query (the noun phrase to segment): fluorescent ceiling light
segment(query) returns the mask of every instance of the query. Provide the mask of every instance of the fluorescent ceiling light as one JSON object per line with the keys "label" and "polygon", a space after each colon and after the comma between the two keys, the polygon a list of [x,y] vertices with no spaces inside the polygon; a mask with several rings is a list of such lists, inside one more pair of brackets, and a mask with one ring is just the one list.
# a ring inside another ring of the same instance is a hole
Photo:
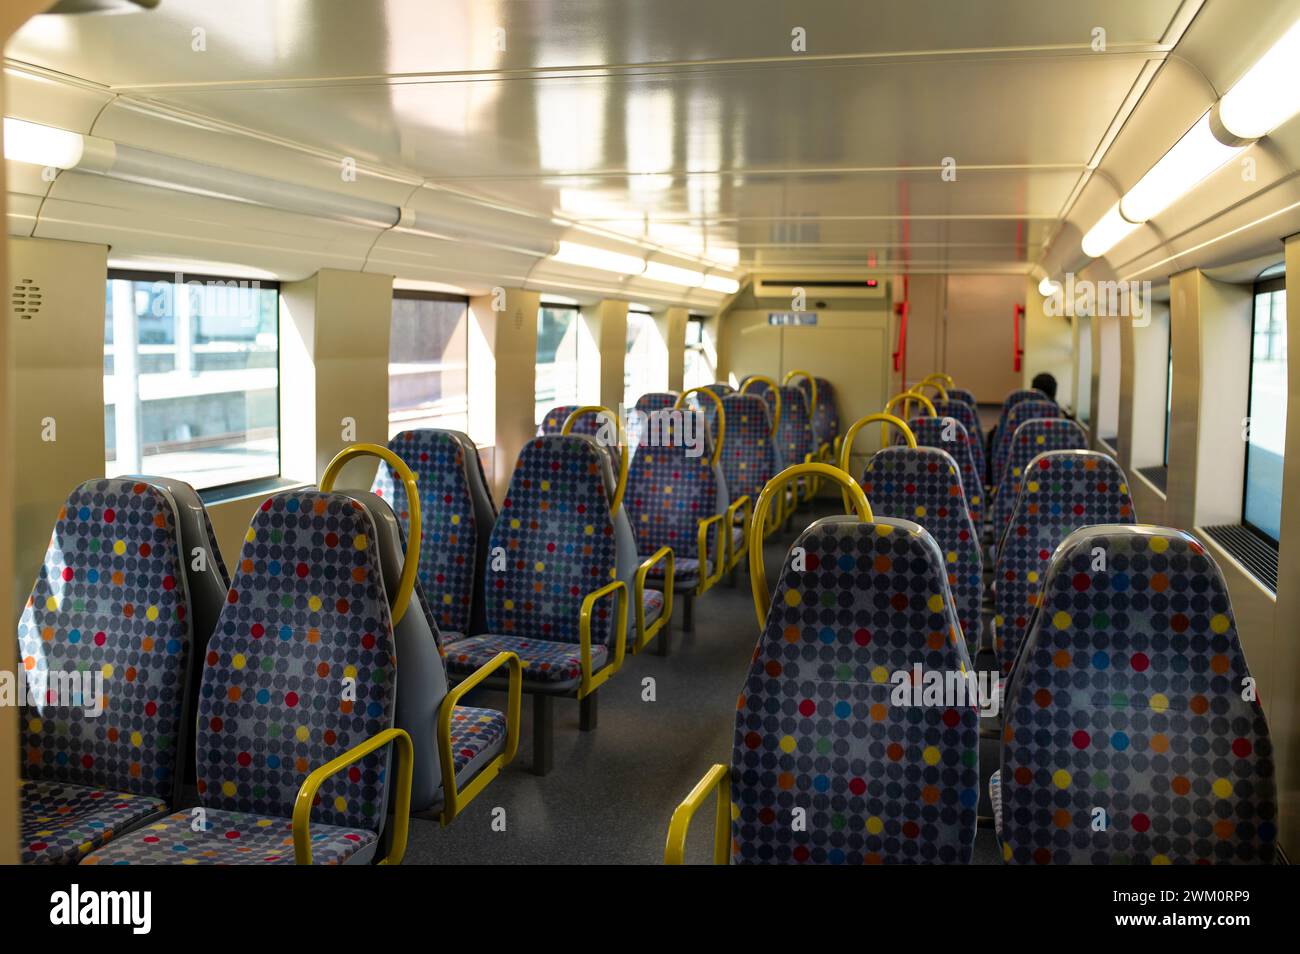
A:
{"label": "fluorescent ceiling light", "polygon": [[1060,290],[1060,284],[1049,277],[1051,276],[1045,276],[1040,282],[1038,286],[1039,294],[1045,298],[1050,297]]}
{"label": "fluorescent ceiling light", "polygon": [[1083,252],[1091,258],[1097,258],[1106,254],[1111,248],[1140,225],[1127,220],[1120,214],[1120,203],[1116,202],[1107,212],[1084,236],[1082,242]]}
{"label": "fluorescent ceiling light", "polygon": [[1210,121],[1211,114],[1207,112],[1122,198],[1120,208],[1124,218],[1132,222],[1141,223],[1153,218],[1240,152],[1245,146],[1225,145],[1214,136]]}
{"label": "fluorescent ceiling light", "polygon": [[705,282],[705,275],[701,272],[659,262],[651,262],[646,263],[643,276],[645,278],[665,283],[697,288]]}
{"label": "fluorescent ceiling light", "polygon": [[1254,139],[1264,136],[1300,112],[1300,21],[1297,21],[1246,73],[1219,101],[1219,119],[1229,132],[1244,139]]}
{"label": "fluorescent ceiling light", "polygon": [[569,242],[561,241],[552,257],[555,261],[585,267],[630,275],[640,275],[645,269],[645,260],[635,256]]}
{"label": "fluorescent ceiling light", "polygon": [[81,161],[84,149],[84,138],[78,133],[5,116],[3,125],[4,139],[4,155],[6,159],[62,169],[71,169]]}
{"label": "fluorescent ceiling light", "polygon": [[739,289],[740,284],[736,279],[721,275],[714,275],[710,274],[705,276],[703,286],[706,289],[728,295],[733,294]]}

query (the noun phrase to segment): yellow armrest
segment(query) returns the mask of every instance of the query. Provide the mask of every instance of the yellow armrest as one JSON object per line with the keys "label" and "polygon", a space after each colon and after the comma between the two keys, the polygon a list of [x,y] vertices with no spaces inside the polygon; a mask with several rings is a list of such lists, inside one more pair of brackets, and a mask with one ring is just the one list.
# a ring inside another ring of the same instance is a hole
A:
{"label": "yellow armrest", "polygon": [[[437,732],[438,751],[443,785],[443,805],[439,822],[444,826],[448,825],[498,773],[500,769],[512,761],[518,749],[522,687],[522,667],[518,656],[512,652],[499,652],[496,656],[450,690],[444,699],[439,714]],[[505,664],[509,666],[507,721],[506,737],[502,751],[478,772],[463,791],[458,791],[451,740],[451,724],[456,705],[465,694]]]}
{"label": "yellow armrest", "polygon": [[[627,612],[627,587],[621,580],[615,580],[584,597],[580,611],[580,647],[581,681],[577,695],[580,699],[590,694],[611,677],[622,665],[625,657]],[[596,602],[613,593],[617,599],[616,622],[617,638],[613,647],[614,659],[596,673],[592,672],[591,620]]]}
{"label": "yellow armrest", "polygon": [[397,750],[397,802],[391,817],[394,825],[391,853],[378,863],[388,865],[399,863],[404,855],[408,834],[413,763],[413,747],[409,735],[402,729],[390,728],[378,733],[311,772],[303,782],[296,797],[292,817],[292,832],[296,865],[312,865],[312,853],[309,827],[312,807],[319,788],[328,778],[387,744],[395,741]]}
{"label": "yellow armrest", "polygon": [[[632,652],[637,653],[655,637],[670,621],[673,605],[673,599],[675,563],[672,549],[665,545],[640,564],[634,578],[634,590],[633,597],[635,601],[636,636]],[[659,617],[647,631],[645,623],[645,608],[643,598],[646,579],[650,569],[661,561],[665,561],[664,584],[665,605]]]}
{"label": "yellow armrest", "polygon": [[[718,581],[726,570],[726,544],[723,537],[725,514],[715,514],[698,522],[697,554],[701,564],[697,583],[696,596],[702,595]],[[710,525],[715,527],[715,545],[713,549],[714,560],[709,559],[708,538]],[[711,564],[715,566],[715,571],[710,574],[709,569]]]}
{"label": "yellow armrest", "polygon": [[[739,562],[742,554],[747,549],[750,522],[752,518],[752,501],[749,495],[742,495],[729,506],[727,512],[728,533],[726,538],[727,556],[727,570],[733,569]],[[737,514],[743,511],[743,515],[741,520],[742,534],[742,539],[740,547],[736,547],[730,529],[735,526]]]}
{"label": "yellow armrest", "polygon": [[689,826],[696,812],[713,789],[717,788],[713,860],[714,865],[728,864],[731,844],[731,804],[729,766],[720,763],[714,765],[696,785],[674,812],[671,819],[665,850],[664,861],[666,865],[680,865],[684,863],[685,842]]}

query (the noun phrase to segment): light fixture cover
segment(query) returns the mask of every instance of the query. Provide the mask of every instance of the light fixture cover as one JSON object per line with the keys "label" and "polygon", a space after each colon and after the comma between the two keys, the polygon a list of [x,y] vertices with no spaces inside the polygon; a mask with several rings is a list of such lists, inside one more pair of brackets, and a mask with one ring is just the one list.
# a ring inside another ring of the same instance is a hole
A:
{"label": "light fixture cover", "polygon": [[722,275],[716,275],[710,274],[705,276],[703,286],[706,289],[728,295],[733,294],[739,290],[740,284],[738,280]]}
{"label": "light fixture cover", "polygon": [[1219,103],[1219,119],[1229,132],[1244,139],[1255,139],[1266,135],[1300,112],[1300,21],[1296,21],[1282,36],[1223,96]]}
{"label": "light fixture cover", "polygon": [[647,263],[642,277],[655,281],[689,287],[698,287],[704,283],[705,277],[702,272],[692,270],[660,262],[651,261]]}
{"label": "light fixture cover", "polygon": [[1120,203],[1116,202],[1106,213],[1084,236],[1082,242],[1082,251],[1091,258],[1103,257],[1110,249],[1139,226],[1125,219],[1120,212]]}
{"label": "light fixture cover", "polygon": [[4,139],[4,155],[7,160],[23,162],[62,169],[71,169],[80,162],[84,149],[84,140],[81,134],[58,128],[5,116],[3,125]]}
{"label": "light fixture cover", "polygon": [[1122,198],[1120,208],[1123,217],[1131,222],[1141,223],[1155,217],[1208,176],[1242,151],[1244,146],[1225,145],[1215,137],[1211,124],[1211,114],[1207,111]]}
{"label": "light fixture cover", "polygon": [[569,264],[628,275],[639,275],[645,270],[645,260],[635,256],[565,241],[561,241],[552,257],[556,261]]}

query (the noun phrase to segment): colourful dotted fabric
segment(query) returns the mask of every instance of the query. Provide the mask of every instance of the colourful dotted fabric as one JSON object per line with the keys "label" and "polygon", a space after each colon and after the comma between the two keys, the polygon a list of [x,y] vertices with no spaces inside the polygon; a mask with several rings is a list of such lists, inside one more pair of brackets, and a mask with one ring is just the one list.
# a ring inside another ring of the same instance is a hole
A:
{"label": "colourful dotted fabric", "polygon": [[[291,865],[295,863],[291,820],[209,808],[205,810],[202,826],[191,812],[180,812],[114,840],[110,850],[91,853],[82,864]],[[337,865],[377,841],[377,833],[367,828],[350,828],[313,822],[310,827],[313,865]]]}
{"label": "colourful dotted fabric", "polygon": [[780,461],[771,439],[771,416],[766,403],[755,394],[728,394],[723,400],[726,428],[720,461],[730,497],[733,501],[747,494],[755,503],[765,484],[780,471]]}
{"label": "colourful dotted fabric", "polygon": [[957,401],[967,404],[973,411],[978,412],[978,402],[974,394],[968,389],[954,388],[945,388],[949,401]]}
{"label": "colourful dotted fabric", "polygon": [[1029,461],[1038,455],[1051,450],[1087,448],[1087,436],[1077,423],[1063,418],[1039,418],[1026,421],[1017,428],[1010,442],[1006,464],[993,501],[994,512],[991,525],[994,539],[999,539],[1006,528],[1019,495],[1022,478]]}
{"label": "colourful dotted fabric", "polygon": [[[458,640],[447,645],[445,659],[448,672],[468,676],[503,651],[514,652],[520,659],[523,680],[551,684],[552,688],[563,688],[571,684],[576,685],[581,675],[580,650],[576,643],[489,634],[483,634]],[[592,671],[598,671],[609,658],[607,647],[592,641]]]}
{"label": "colourful dotted fabric", "polygon": [[876,515],[909,520],[923,527],[934,539],[942,555],[946,579],[956,606],[957,614],[971,657],[979,651],[981,626],[981,608],[983,600],[983,566],[978,535],[967,511],[962,485],[955,460],[944,451],[930,447],[888,447],[877,452],[868,461],[861,483]]}
{"label": "colourful dotted fabric", "polygon": [[[661,445],[642,447],[631,463],[624,500],[643,560],[664,545],[671,547],[681,569],[680,560],[698,557],[698,522],[715,515],[719,490],[716,476],[709,457],[698,448],[694,451],[678,440],[670,421],[661,421]],[[685,411],[695,416],[701,434],[703,417],[697,412]]]}
{"label": "colourful dotted fabric", "polygon": [[676,403],[677,395],[671,392],[649,392],[638,397],[634,405],[634,410],[639,413],[629,416],[627,425],[628,431],[627,439],[634,450],[640,447],[643,437],[643,416],[649,416],[661,411],[667,411],[672,409]]}
{"label": "colourful dotted fabric", "polygon": [[[777,444],[784,466],[804,462],[806,455],[816,452],[817,448],[812,426],[812,419],[806,393],[796,386],[780,386],[780,418],[778,423]],[[767,405],[770,413],[775,413],[776,400],[772,389],[759,381],[747,393],[758,393]]]}
{"label": "colourful dotted fabric", "polygon": [[[263,503],[248,531],[229,597],[210,642],[203,674],[197,731],[198,793],[206,808],[284,818],[291,817],[298,790],[309,772],[393,725],[395,670],[392,627],[371,517],[361,505],[342,494],[298,491],[278,494]],[[385,810],[387,750],[378,751],[324,782],[312,811],[313,824],[378,829]]]}
{"label": "colourful dotted fabric", "polygon": [[1003,674],[1009,672],[1020,642],[1037,607],[1047,564],[1058,545],[1077,528],[1091,525],[1135,522],[1133,505],[1122,469],[1107,455],[1085,451],[1063,450],[1046,452],[1029,462],[1017,503],[1002,540],[994,573],[994,647]]}
{"label": "colourful dotted fabric", "polygon": [[[812,409],[812,431],[817,445],[826,444],[831,446],[840,432],[838,414],[835,402],[833,386],[825,378],[815,377],[817,387],[816,404]],[[801,376],[796,379],[796,386],[804,392],[807,403],[812,404],[812,384],[806,377]]]}
{"label": "colourful dotted fabric", "polygon": [[796,540],[805,568],[796,571],[787,557],[737,708],[732,769],[733,862],[740,863],[968,863],[975,835],[978,794],[978,713],[972,704],[958,707],[892,705],[892,674],[919,665],[938,672],[967,671],[970,667],[935,543],[917,524],[884,518],[867,525],[846,517],[817,521]]}
{"label": "colourful dotted fabric", "polygon": [[167,803],[159,798],[54,782],[23,780],[20,784],[21,864],[70,864],[78,862],[83,855],[104,844],[118,832],[138,824],[150,816],[166,811]]}
{"label": "colourful dotted fabric", "polygon": [[[593,413],[586,413],[574,423],[571,433],[586,435],[597,439],[598,444],[608,460],[615,478],[620,474],[622,449],[613,443],[616,436],[613,430],[614,426],[608,415]],[[564,405],[552,408],[546,415],[540,428],[540,435],[560,435],[565,421],[581,405]]]}
{"label": "colourful dotted fabric", "polygon": [[[919,446],[935,448],[947,452],[957,462],[963,491],[971,520],[978,536],[984,517],[984,500],[982,472],[973,458],[974,449],[979,447],[979,442],[971,438],[966,428],[955,418],[926,416],[914,418],[909,424]],[[899,441],[903,441],[902,435],[892,428]]]}
{"label": "colourful dotted fabric", "polygon": [[[29,702],[22,712],[21,771],[24,778],[169,799],[173,797],[191,640],[188,596],[174,508],[168,496],[149,484],[128,478],[88,481],[73,491],[59,512],[40,573],[18,623],[19,654]],[[62,674],[102,674],[104,712],[94,716],[86,701],[49,699],[66,682]]]}
{"label": "colourful dotted fabric", "polygon": [[[478,528],[468,479],[464,451],[459,441],[449,432],[431,429],[402,431],[388,445],[412,470],[416,477],[420,503],[422,536],[417,575],[424,593],[427,609],[440,630],[462,633],[469,631],[476,580]],[[390,504],[405,534],[409,532],[410,517],[405,489],[386,463],[380,461],[371,490]]]}
{"label": "colourful dotted fabric", "polygon": [[1058,418],[1062,416],[1059,406],[1053,402],[1043,401],[1024,401],[1019,403],[1008,412],[995,440],[992,478],[992,487],[997,488],[1000,484],[1007,465],[1012,441],[1016,432],[1021,425],[1030,420],[1048,418]]}
{"label": "colourful dotted fabric", "polygon": [[461,774],[475,759],[502,746],[507,732],[506,716],[498,710],[457,705],[453,710],[450,731],[453,766],[459,783],[468,779],[462,779]]}
{"label": "colourful dotted fabric", "polygon": [[1238,637],[1227,588],[1217,566],[1200,543],[1182,531],[1153,527],[1101,526],[1076,531],[1062,545],[1048,571],[1042,608],[1027,636],[1008,688],[1000,773],[1003,856],[1015,864],[1174,864],[1271,863],[1275,852],[1277,809],[1270,735]]}
{"label": "colourful dotted fabric", "polygon": [[970,440],[971,454],[982,484],[986,466],[986,462],[983,441],[983,433],[977,413],[973,406],[958,400],[939,401],[935,400],[934,405],[939,419],[952,417],[961,423]]}

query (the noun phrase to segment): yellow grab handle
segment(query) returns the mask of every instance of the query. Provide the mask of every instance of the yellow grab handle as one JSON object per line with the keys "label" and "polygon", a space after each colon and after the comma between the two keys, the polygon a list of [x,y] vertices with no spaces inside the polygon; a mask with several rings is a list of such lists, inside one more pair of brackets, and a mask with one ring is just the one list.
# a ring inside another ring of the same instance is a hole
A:
{"label": "yellow grab handle", "polygon": [[941,401],[948,401],[948,394],[946,388],[941,384],[935,381],[927,380],[923,380],[912,387],[910,390],[918,394],[922,393],[922,388],[933,388]]}
{"label": "yellow grab handle", "polygon": [[397,593],[392,603],[392,624],[395,628],[404,616],[412,597],[418,568],[418,559],[422,538],[421,514],[416,477],[406,463],[389,448],[374,443],[357,443],[344,448],[328,464],[318,486],[322,492],[332,491],[336,480],[344,465],[355,457],[374,456],[386,463],[401,480],[406,492],[409,514],[405,556]]}
{"label": "yellow grab handle", "polygon": [[811,387],[810,404],[809,411],[810,421],[815,413],[817,402],[817,387],[816,378],[807,372],[802,370],[792,370],[783,377],[783,383],[788,385],[793,377],[802,376],[809,381]]}
{"label": "yellow grab handle", "polygon": [[945,389],[949,389],[953,387],[955,382],[952,376],[946,373],[940,372],[933,372],[922,379],[922,383],[926,383],[931,381],[937,379],[944,385]]}
{"label": "yellow grab handle", "polygon": [[905,418],[910,416],[910,404],[914,399],[927,408],[931,416],[937,416],[937,411],[932,402],[925,396],[918,392],[909,390],[899,393],[889,400],[883,409],[883,413],[892,413],[894,409],[899,403],[903,403],[903,414]]}
{"label": "yellow grab handle", "polygon": [[721,398],[716,393],[704,386],[699,386],[687,390],[678,398],[674,405],[674,409],[686,407],[684,403],[688,396],[694,393],[704,393],[709,395],[716,404],[718,415],[718,435],[711,459],[711,466],[719,465],[725,431],[725,409]]}
{"label": "yellow grab handle", "polygon": [[[853,443],[860,429],[873,422],[881,422],[881,446],[887,446],[888,428],[892,425],[900,430],[909,448],[916,448],[918,444],[914,434],[906,422],[895,415],[880,413],[866,416],[855,421],[847,430],[839,447],[840,451],[838,465],[841,470],[852,477],[850,462]],[[851,505],[847,493],[841,492],[846,513]]]}
{"label": "yellow grab handle", "polygon": [[561,429],[561,435],[569,435],[577,419],[587,413],[606,414],[614,421],[620,454],[620,467],[615,491],[610,508],[611,516],[617,513],[624,497],[628,476],[630,449],[627,444],[621,421],[617,414],[605,407],[588,405],[577,408],[567,417]]}
{"label": "yellow grab handle", "polygon": [[849,496],[863,522],[874,520],[870,505],[860,486],[845,471],[825,463],[807,462],[788,467],[768,481],[758,499],[750,529],[749,554],[751,586],[759,628],[763,628],[770,603],[770,594],[767,586],[762,544],[764,527],[773,498],[784,494],[784,488],[798,477],[805,475],[819,475],[837,482]]}
{"label": "yellow grab handle", "polygon": [[684,863],[685,842],[690,823],[699,808],[711,792],[717,790],[713,852],[713,864],[726,865],[729,858],[731,842],[731,806],[729,766],[720,763],[714,765],[696,785],[674,812],[671,819],[665,850],[665,865],[680,865]]}
{"label": "yellow grab handle", "polygon": [[769,385],[775,395],[775,410],[770,437],[775,440],[778,431],[782,407],[782,401],[779,387],[774,380],[765,376],[753,375],[741,387],[739,393],[744,394],[749,386],[756,382],[761,381]]}

